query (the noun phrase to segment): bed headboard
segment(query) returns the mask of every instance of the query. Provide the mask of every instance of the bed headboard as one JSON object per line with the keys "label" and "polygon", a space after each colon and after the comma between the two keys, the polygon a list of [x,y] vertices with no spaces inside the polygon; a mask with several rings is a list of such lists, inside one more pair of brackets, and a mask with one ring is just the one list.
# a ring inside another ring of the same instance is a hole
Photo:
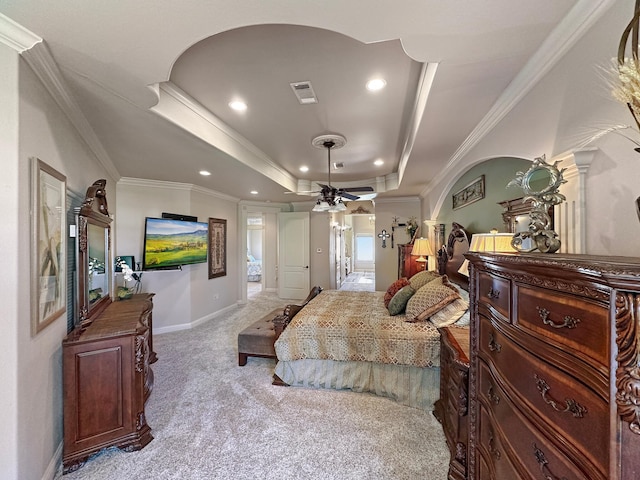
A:
{"label": "bed headboard", "polygon": [[450,280],[468,290],[468,278],[457,271],[465,260],[464,253],[468,252],[470,244],[470,236],[463,226],[454,222],[452,224],[452,230],[448,237],[446,244],[439,249],[437,254],[438,270],[440,274],[446,274]]}

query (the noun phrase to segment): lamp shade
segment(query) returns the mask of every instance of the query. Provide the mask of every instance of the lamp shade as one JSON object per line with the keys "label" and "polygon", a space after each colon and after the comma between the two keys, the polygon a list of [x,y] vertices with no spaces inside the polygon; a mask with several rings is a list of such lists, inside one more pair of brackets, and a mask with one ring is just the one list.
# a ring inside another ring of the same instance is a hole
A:
{"label": "lamp shade", "polygon": [[[514,234],[508,233],[502,233],[493,232],[489,233],[472,234],[469,251],[498,253],[517,252],[517,250],[510,244]],[[458,271],[461,275],[469,276],[468,264],[468,260],[465,260]]]}
{"label": "lamp shade", "polygon": [[426,262],[427,260],[425,257],[434,255],[434,253],[430,243],[428,239],[422,237],[415,240],[411,254],[412,255],[420,257],[415,261],[420,262]]}

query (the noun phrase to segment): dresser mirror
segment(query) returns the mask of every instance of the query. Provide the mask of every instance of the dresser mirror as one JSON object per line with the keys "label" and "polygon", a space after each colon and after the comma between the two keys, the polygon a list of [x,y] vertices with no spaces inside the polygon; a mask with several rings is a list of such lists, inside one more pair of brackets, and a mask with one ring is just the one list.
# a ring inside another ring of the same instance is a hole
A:
{"label": "dresser mirror", "polygon": [[77,254],[78,289],[78,323],[82,326],[86,326],[91,323],[92,319],[111,303],[111,276],[110,225],[111,219],[108,213],[105,188],[106,180],[97,180],[88,190],[84,202],[78,211]]}
{"label": "dresser mirror", "polygon": [[545,156],[534,159],[528,172],[516,172],[516,178],[509,182],[508,186],[519,186],[524,192],[523,203],[530,202],[529,223],[527,231],[515,232],[512,241],[513,248],[521,252],[532,252],[538,250],[544,253],[555,253],[561,245],[558,235],[553,229],[553,220],[551,212],[554,206],[563,202],[567,198],[557,190],[566,181],[563,177],[564,169],[558,169],[557,162],[550,164],[545,161]]}

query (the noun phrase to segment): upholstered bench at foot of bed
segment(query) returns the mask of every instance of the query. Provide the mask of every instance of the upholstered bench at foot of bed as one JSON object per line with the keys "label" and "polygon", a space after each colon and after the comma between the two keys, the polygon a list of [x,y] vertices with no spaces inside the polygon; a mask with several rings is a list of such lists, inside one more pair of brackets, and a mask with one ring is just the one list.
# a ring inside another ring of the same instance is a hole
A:
{"label": "upholstered bench at foot of bed", "polygon": [[248,356],[271,358],[276,358],[274,343],[276,339],[276,333],[274,329],[273,319],[282,313],[283,307],[274,310],[249,326],[243,330],[238,335],[238,364],[242,366],[246,365]]}

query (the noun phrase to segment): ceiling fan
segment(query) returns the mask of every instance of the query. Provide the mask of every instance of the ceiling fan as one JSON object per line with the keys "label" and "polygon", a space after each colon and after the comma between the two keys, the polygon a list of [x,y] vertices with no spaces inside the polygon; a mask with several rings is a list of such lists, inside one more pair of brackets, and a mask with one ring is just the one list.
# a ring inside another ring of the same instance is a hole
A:
{"label": "ceiling fan", "polygon": [[355,200],[359,199],[360,197],[350,192],[374,192],[373,188],[369,186],[342,188],[337,188],[331,185],[331,150],[343,147],[346,143],[346,137],[335,134],[328,134],[316,137],[312,141],[312,145],[317,148],[326,148],[327,152],[328,174],[327,185],[318,183],[321,188],[319,191],[297,192],[301,193],[320,194],[313,211],[342,211],[346,210],[342,199]]}

